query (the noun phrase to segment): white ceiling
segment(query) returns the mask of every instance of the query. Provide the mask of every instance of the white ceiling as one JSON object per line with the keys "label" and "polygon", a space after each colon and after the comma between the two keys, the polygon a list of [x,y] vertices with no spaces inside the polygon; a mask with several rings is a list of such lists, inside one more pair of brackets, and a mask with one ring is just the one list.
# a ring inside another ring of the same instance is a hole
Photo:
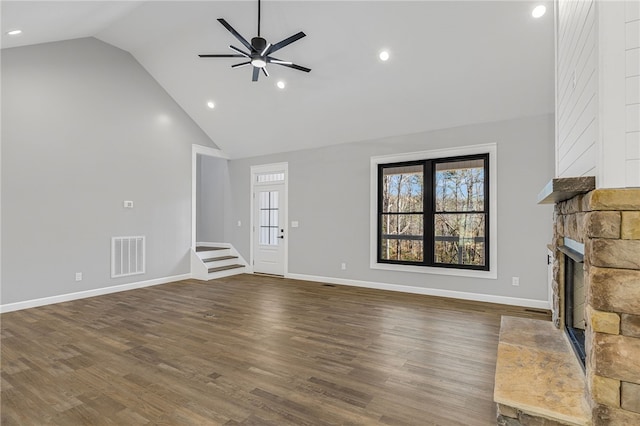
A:
{"label": "white ceiling", "polygon": [[[257,34],[257,1],[229,1],[66,1],[2,1],[2,48],[91,36],[130,52],[225,153],[236,158],[315,147],[553,112],[553,13],[536,20],[531,17],[534,1],[312,1],[263,1],[261,35],[273,44],[301,30],[308,36],[280,50],[276,56],[313,69],[309,74],[272,64],[268,67],[271,77],[251,82],[251,67],[231,69],[230,65],[242,61],[234,59],[200,59],[198,53],[231,53],[229,43],[241,47],[236,39],[215,20],[221,16],[248,40]],[[382,63],[376,55],[383,48],[390,50],[391,60]],[[10,38],[4,32],[18,27],[24,34]],[[288,84],[284,90],[276,89],[275,82],[282,79]],[[208,99],[217,105],[212,111],[206,107]]]}

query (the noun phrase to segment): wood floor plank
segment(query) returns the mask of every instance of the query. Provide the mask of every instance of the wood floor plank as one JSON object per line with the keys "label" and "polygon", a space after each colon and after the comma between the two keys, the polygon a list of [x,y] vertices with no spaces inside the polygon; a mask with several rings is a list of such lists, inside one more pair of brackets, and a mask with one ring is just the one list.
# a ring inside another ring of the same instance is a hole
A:
{"label": "wood floor plank", "polygon": [[263,276],[240,275],[207,282],[189,280],[3,314],[0,327],[1,421],[3,425],[123,425],[153,424],[180,425],[373,425],[494,425],[493,381],[501,314],[549,319],[549,315],[513,307],[352,287],[335,286]]}

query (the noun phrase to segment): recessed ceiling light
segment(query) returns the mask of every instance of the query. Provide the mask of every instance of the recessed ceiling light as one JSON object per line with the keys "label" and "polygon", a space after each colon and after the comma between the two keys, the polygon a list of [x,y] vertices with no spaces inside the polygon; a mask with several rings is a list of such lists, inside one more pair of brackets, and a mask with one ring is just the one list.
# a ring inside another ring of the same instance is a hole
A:
{"label": "recessed ceiling light", "polygon": [[208,108],[213,109],[214,109],[215,105],[213,101],[208,101],[207,104]]}
{"label": "recessed ceiling light", "polygon": [[388,51],[385,50],[380,52],[379,55],[380,60],[385,61],[387,61],[388,60],[390,56]]}
{"label": "recessed ceiling light", "polygon": [[17,29],[9,31],[6,34],[10,36],[14,36],[19,35],[23,32],[21,31],[23,30]]}
{"label": "recessed ceiling light", "polygon": [[279,89],[284,89],[286,87],[286,83],[283,81],[281,80],[276,83],[276,84]]}
{"label": "recessed ceiling light", "polygon": [[546,7],[543,5],[539,5],[535,7],[532,12],[532,16],[535,18],[539,18],[543,16],[546,12]]}

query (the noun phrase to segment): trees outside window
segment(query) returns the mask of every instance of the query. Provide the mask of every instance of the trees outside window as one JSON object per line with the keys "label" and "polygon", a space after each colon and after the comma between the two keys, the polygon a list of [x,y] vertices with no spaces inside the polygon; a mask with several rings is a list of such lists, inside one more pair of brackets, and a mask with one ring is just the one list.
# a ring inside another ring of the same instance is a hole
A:
{"label": "trees outside window", "polygon": [[476,155],[378,165],[378,262],[469,269],[488,270],[489,246],[488,230],[489,154]]}

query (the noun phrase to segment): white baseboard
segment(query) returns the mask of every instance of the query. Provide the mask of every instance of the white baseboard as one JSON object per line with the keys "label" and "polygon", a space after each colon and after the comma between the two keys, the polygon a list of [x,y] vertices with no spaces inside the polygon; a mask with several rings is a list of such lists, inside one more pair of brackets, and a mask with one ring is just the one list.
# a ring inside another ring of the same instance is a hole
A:
{"label": "white baseboard", "polygon": [[[284,277],[301,280],[385,290],[452,298],[526,307],[548,310],[550,305],[548,301],[500,296],[446,290],[366,281],[300,274],[289,274]],[[184,274],[174,276],[90,290],[0,305],[0,313],[4,313],[41,306],[75,300],[163,284],[192,278],[191,274]],[[252,268],[247,266],[246,273],[253,273]]]}
{"label": "white baseboard", "polygon": [[524,307],[549,310],[549,302],[545,300],[540,300],[519,298],[464,292],[449,290],[419,287],[376,282],[355,280],[302,274],[286,274],[284,277],[299,280],[360,287],[393,291],[434,296],[476,301],[501,304]]}
{"label": "white baseboard", "polygon": [[4,313],[36,307],[52,304],[75,300],[103,295],[124,291],[153,286],[192,278],[190,274],[183,274],[174,276],[160,278],[144,281],[125,284],[77,292],[18,302],[0,305],[0,313]]}

